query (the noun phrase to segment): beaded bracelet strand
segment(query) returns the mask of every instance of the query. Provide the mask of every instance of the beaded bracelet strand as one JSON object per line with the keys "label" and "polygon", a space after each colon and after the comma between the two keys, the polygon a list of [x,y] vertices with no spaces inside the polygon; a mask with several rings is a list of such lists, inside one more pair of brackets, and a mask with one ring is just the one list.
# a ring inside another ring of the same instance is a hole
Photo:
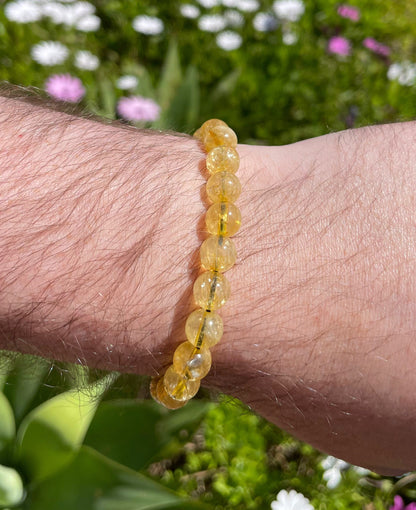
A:
{"label": "beaded bracelet strand", "polygon": [[199,390],[201,379],[206,376],[211,367],[211,357],[210,348],[219,342],[223,333],[223,323],[221,317],[215,311],[224,304],[230,295],[230,286],[223,273],[232,267],[236,260],[236,248],[230,237],[238,231],[241,223],[241,215],[239,209],[232,203],[240,196],[241,184],[235,174],[239,166],[239,156],[235,149],[237,145],[237,136],[222,120],[212,119],[205,122],[193,135],[203,144],[206,153],[206,166],[210,176],[206,185],[207,196],[212,203],[206,213],[206,227],[210,235],[202,244],[200,249],[201,263],[205,271],[196,279],[193,288],[194,301],[199,308],[193,311],[186,320],[185,331],[187,340],[179,345],[174,352],[172,365],[161,375],[151,378],[150,391],[153,398],[168,409],[176,409],[184,406]]}

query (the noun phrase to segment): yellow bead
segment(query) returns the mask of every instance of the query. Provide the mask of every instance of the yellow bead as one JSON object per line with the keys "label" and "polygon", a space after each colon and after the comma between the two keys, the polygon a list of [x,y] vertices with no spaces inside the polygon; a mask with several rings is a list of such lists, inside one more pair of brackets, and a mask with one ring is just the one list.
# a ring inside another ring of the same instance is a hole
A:
{"label": "yellow bead", "polygon": [[225,237],[211,236],[202,243],[200,250],[201,262],[205,269],[220,272],[225,272],[233,266],[236,260],[237,255],[234,242],[230,239]]}
{"label": "yellow bead", "polygon": [[219,146],[214,148],[208,152],[206,159],[206,166],[208,171],[212,174],[219,172],[225,171],[229,172],[234,173],[238,170],[240,161],[239,156],[237,152],[233,147]]}
{"label": "yellow bead", "polygon": [[206,348],[199,349],[187,341],[180,344],[175,351],[173,357],[173,366],[175,371],[191,380],[195,380],[203,378],[210,371],[212,359],[210,351]]}
{"label": "yellow bead", "polygon": [[199,276],[196,280],[193,288],[194,298],[197,305],[206,310],[216,310],[224,304],[230,296],[230,286],[225,276],[214,271],[206,271]]}
{"label": "yellow bead", "polygon": [[183,407],[187,403],[189,399],[180,401],[172,398],[166,391],[164,384],[164,378],[162,375],[158,380],[156,387],[156,396],[155,400],[168,409],[177,409]]}
{"label": "yellow bead", "polygon": [[212,202],[233,202],[237,200],[241,192],[241,185],[239,179],[232,173],[224,171],[213,174],[208,180],[206,185],[206,189],[208,197]]}
{"label": "yellow bead", "polygon": [[226,126],[228,127],[226,123],[222,120],[218,119],[210,119],[206,121],[205,121],[200,128],[195,131],[194,136],[196,138],[202,142],[207,134],[209,130],[217,126]]}
{"label": "yellow bead", "polygon": [[163,381],[164,387],[168,395],[175,400],[182,401],[188,400],[194,396],[197,393],[200,386],[200,380],[189,380],[184,376],[177,373],[172,364],[167,370],[164,375]]}
{"label": "yellow bead", "polygon": [[206,214],[206,224],[208,232],[213,235],[224,236],[232,236],[239,230],[241,223],[241,214],[238,208],[230,202],[222,202],[218,203],[214,203],[208,210]]}
{"label": "yellow bead", "polygon": [[193,137],[194,137],[202,142],[204,137],[202,132],[201,128],[199,128],[194,132]]}
{"label": "yellow bead", "polygon": [[161,403],[158,397],[157,392],[157,386],[162,377],[163,376],[156,376],[151,378],[150,387],[150,392],[153,399],[160,404]]}
{"label": "yellow bead", "polygon": [[205,150],[209,152],[216,147],[223,146],[235,148],[238,142],[237,137],[235,133],[232,129],[225,125],[217,125],[216,127],[210,128],[204,137],[203,141]]}
{"label": "yellow bead", "polygon": [[223,322],[221,316],[214,312],[210,312],[202,309],[197,309],[190,314],[186,322],[185,331],[186,336],[189,342],[195,346],[210,348],[219,342],[223,334]]}

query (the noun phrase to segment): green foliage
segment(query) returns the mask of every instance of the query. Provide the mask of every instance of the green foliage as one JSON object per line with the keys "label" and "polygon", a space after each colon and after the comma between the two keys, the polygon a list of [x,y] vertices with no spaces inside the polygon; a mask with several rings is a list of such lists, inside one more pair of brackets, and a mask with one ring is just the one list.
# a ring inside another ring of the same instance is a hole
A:
{"label": "green foliage", "polygon": [[9,402],[2,392],[0,393],[0,452],[3,452],[15,436],[15,421],[12,408]]}
{"label": "green foliage", "polygon": [[[85,440],[85,444],[93,447],[108,457],[136,470],[144,469],[152,462],[158,460],[166,454],[171,454],[179,449],[185,441],[190,439],[209,408],[209,404],[201,401],[193,401],[173,414],[149,401],[142,401],[126,399],[103,402],[98,409]],[[178,441],[177,437],[180,432],[182,440]]]}
{"label": "green foliage", "polygon": [[[296,23],[284,22],[271,32],[259,32],[252,26],[255,13],[245,12],[243,26],[232,28],[244,38],[241,48],[227,52],[215,45],[215,34],[198,29],[197,22],[179,15],[179,2],[123,2],[112,0],[95,3],[103,27],[96,33],[84,33],[45,21],[23,25],[8,21],[0,9],[0,51],[1,55],[0,79],[41,88],[50,74],[68,72],[80,77],[87,89],[85,107],[89,110],[114,119],[116,103],[123,95],[138,94],[155,99],[162,107],[161,117],[153,126],[157,128],[191,131],[208,117],[222,117],[238,131],[241,140],[283,144],[349,127],[412,118],[416,115],[415,87],[402,85],[386,78],[390,62],[413,60],[415,29],[411,20],[416,16],[416,5],[410,1],[386,3],[369,0],[360,0],[361,19],[356,23],[337,15],[338,0],[316,0],[306,3],[306,12]],[[64,64],[48,67],[38,65],[31,59],[30,52],[32,45],[44,39],[59,40],[68,46],[71,55]],[[149,36],[134,32],[131,21],[139,14],[155,15],[164,20],[165,30],[161,35]],[[87,49],[98,56],[102,61],[96,72],[79,69],[74,66],[74,53],[80,49]],[[350,40],[352,47],[351,55],[342,58],[327,51],[329,37],[340,34]],[[382,57],[363,47],[363,39],[372,36],[392,49],[391,58]],[[139,85],[133,91],[123,92],[115,87],[116,79],[123,74],[133,74],[139,78]],[[223,14],[227,9],[220,5],[209,9],[201,9],[204,14]],[[284,44],[283,37],[289,31],[299,40],[293,45]],[[272,0],[262,1],[262,11],[271,12]]]}
{"label": "green foliage", "polygon": [[0,465],[0,509],[8,506],[13,507],[19,504],[24,499],[24,489],[22,480],[17,471],[12,468]]}
{"label": "green foliage", "polygon": [[[270,504],[280,490],[296,490],[309,498],[315,509],[328,510],[364,509],[369,510],[384,509],[392,500],[392,495],[396,489],[393,481],[371,473],[365,476],[361,475],[352,467],[344,471],[339,486],[328,490],[322,477],[324,471],[320,466],[322,455],[308,445],[296,440],[263,419],[253,414],[238,401],[223,397],[218,405],[210,409],[203,422],[203,426],[197,433],[192,444],[188,444],[185,450],[185,458],[172,459],[160,477],[167,486],[183,493],[196,495],[219,510],[231,509],[240,510],[252,508],[262,510],[270,509]],[[152,469],[157,472],[158,463]]]}
{"label": "green foliage", "polygon": [[[100,398],[108,385],[114,377],[112,373],[104,378],[84,388],[66,391],[44,402],[29,413],[22,422],[17,433],[15,454],[19,462],[24,465],[28,475],[34,483],[50,476],[72,460],[74,453],[79,449],[96,410]],[[38,445],[43,445],[41,449]]]}
{"label": "green foliage", "polygon": [[[129,399],[101,402],[105,393],[120,375],[115,372],[94,374],[84,367],[68,364],[55,364],[30,356],[8,357],[9,362],[1,364],[8,369],[3,378],[4,392],[0,393],[0,508],[9,507],[34,510],[81,508],[85,510],[110,509],[116,507],[122,509],[204,509],[204,505],[183,498],[137,471],[147,467],[151,461],[175,454],[192,435],[207,411],[209,404],[195,401],[178,413],[170,413],[153,402],[133,401]],[[21,415],[23,409],[27,410],[16,430],[14,409]],[[14,407],[6,396],[6,392],[15,403],[25,403]],[[60,385],[55,385],[60,377]]]}
{"label": "green foliage", "polygon": [[185,501],[144,476],[108,459],[93,449],[83,446],[79,450],[75,459],[64,469],[48,480],[48,483],[39,484],[30,494],[24,507],[31,510],[42,510],[49,509],[72,510],[77,507],[86,510],[112,510],[116,508],[120,510],[144,510],[173,509],[204,510],[204,505]]}

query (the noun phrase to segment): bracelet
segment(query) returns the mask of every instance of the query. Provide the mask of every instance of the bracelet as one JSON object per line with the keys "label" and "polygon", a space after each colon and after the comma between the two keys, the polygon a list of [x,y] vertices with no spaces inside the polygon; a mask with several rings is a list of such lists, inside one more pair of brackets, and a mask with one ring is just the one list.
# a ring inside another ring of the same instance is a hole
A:
{"label": "bracelet", "polygon": [[230,285],[223,273],[232,267],[236,260],[236,248],[230,237],[238,231],[241,223],[241,215],[239,209],[232,203],[240,196],[241,184],[235,174],[239,166],[239,157],[236,150],[237,138],[233,130],[222,120],[212,119],[205,122],[193,135],[203,144],[206,153],[206,168],[211,175],[206,184],[207,195],[212,204],[206,212],[206,227],[210,235],[202,244],[200,249],[201,263],[205,271],[200,274],[194,283],[193,292],[195,303],[199,307],[190,314],[186,321],[185,332],[187,339],[176,348],[173,357],[173,364],[162,374],[151,378],[150,393],[155,400],[169,409],[176,409],[184,406],[199,390],[201,379],[206,376],[211,367],[211,357],[210,348],[220,341],[223,333],[223,323],[221,317],[215,311],[224,304],[230,295]]}

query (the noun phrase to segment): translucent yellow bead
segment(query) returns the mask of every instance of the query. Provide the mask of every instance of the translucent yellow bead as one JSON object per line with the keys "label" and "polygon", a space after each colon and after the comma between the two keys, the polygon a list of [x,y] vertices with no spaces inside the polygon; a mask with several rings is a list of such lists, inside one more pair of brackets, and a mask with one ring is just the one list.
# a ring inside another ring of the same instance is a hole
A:
{"label": "translucent yellow bead", "polygon": [[206,224],[208,232],[213,235],[224,236],[232,236],[238,231],[241,225],[241,214],[238,208],[233,204],[229,202],[221,202],[219,203],[214,203],[208,210],[206,214]]}
{"label": "translucent yellow bead", "polygon": [[161,403],[159,400],[157,393],[157,386],[162,377],[162,376],[151,377],[150,388],[150,392],[153,399],[160,404]]}
{"label": "translucent yellow bead", "polygon": [[187,403],[189,399],[187,400],[177,400],[172,398],[167,392],[164,386],[164,378],[165,377],[161,376],[157,378],[156,393],[156,398],[154,397],[156,401],[167,408],[172,410],[177,409],[183,407]]}
{"label": "translucent yellow bead", "polygon": [[240,161],[239,156],[237,152],[233,147],[220,146],[214,148],[208,152],[206,159],[206,165],[207,169],[211,174],[215,174],[217,172],[227,171],[233,173],[234,173],[238,170]]}
{"label": "translucent yellow bead", "polygon": [[210,351],[206,348],[201,348],[199,349],[187,341],[180,344],[175,351],[173,357],[173,366],[175,371],[191,380],[195,380],[203,378],[210,371],[212,359]]}
{"label": "translucent yellow bead", "polygon": [[209,129],[204,137],[203,141],[205,150],[209,152],[216,147],[223,146],[235,148],[238,142],[237,137],[234,131],[226,125],[217,125],[214,127]]}
{"label": "translucent yellow bead", "polygon": [[217,126],[224,126],[228,127],[227,124],[223,121],[219,119],[210,119],[203,123],[201,127],[195,131],[194,135],[193,136],[203,142],[207,134],[211,129],[216,127]]}
{"label": "translucent yellow bead", "polygon": [[194,396],[198,392],[200,385],[200,380],[189,380],[187,377],[177,373],[172,364],[167,370],[164,375],[163,380],[164,387],[168,395],[175,400],[182,401],[188,400]]}
{"label": "translucent yellow bead", "polygon": [[223,334],[223,322],[221,316],[214,312],[210,312],[202,309],[197,309],[190,314],[186,322],[185,331],[186,336],[189,342],[195,346],[210,348],[219,342]]}
{"label": "translucent yellow bead", "polygon": [[234,242],[230,239],[225,237],[211,236],[202,243],[200,250],[201,262],[205,269],[221,272],[225,272],[233,266],[236,260],[237,255]]}
{"label": "translucent yellow bead", "polygon": [[232,173],[224,171],[216,173],[209,178],[206,185],[206,189],[208,197],[212,202],[233,202],[237,200],[241,192],[241,185],[239,179]]}
{"label": "translucent yellow bead", "polygon": [[196,280],[193,287],[194,298],[197,305],[206,310],[216,310],[224,304],[230,296],[230,286],[225,276],[214,271],[206,271],[199,276]]}

